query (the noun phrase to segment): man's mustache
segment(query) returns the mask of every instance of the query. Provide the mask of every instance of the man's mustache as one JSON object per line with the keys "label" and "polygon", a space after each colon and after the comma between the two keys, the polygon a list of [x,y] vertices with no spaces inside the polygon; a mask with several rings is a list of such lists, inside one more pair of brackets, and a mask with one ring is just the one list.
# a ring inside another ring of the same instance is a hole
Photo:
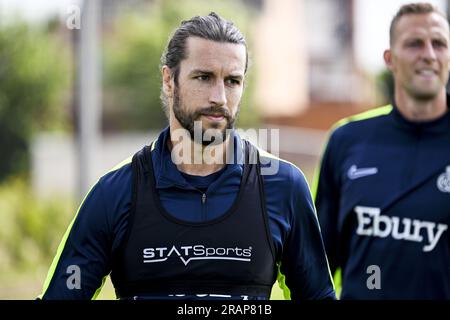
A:
{"label": "man's mustache", "polygon": [[222,116],[228,119],[230,119],[231,116],[228,110],[228,109],[222,107],[214,106],[210,106],[212,107],[207,107],[202,109],[195,112],[196,116],[195,117],[196,119],[203,115],[204,116]]}

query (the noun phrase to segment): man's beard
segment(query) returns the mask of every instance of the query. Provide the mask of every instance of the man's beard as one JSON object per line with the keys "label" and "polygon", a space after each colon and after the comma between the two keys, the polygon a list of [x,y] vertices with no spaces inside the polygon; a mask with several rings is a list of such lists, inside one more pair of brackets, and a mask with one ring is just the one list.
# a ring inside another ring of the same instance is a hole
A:
{"label": "man's beard", "polygon": [[[202,145],[207,146],[211,144],[216,144],[224,142],[229,137],[230,130],[234,128],[234,125],[238,112],[234,118],[229,112],[228,109],[218,106],[212,106],[203,108],[190,113],[186,109],[183,105],[183,103],[179,95],[178,87],[176,84],[174,90],[173,109],[174,115],[183,128],[188,131],[192,140],[194,141],[195,133],[195,127],[194,123],[197,121],[201,121],[201,116],[206,116],[211,115],[224,117],[226,121],[226,126],[221,131],[221,141],[216,141],[216,136],[212,135],[210,140],[205,140],[205,130],[202,125],[201,141]],[[212,123],[211,128],[216,129],[221,125],[217,123]]]}

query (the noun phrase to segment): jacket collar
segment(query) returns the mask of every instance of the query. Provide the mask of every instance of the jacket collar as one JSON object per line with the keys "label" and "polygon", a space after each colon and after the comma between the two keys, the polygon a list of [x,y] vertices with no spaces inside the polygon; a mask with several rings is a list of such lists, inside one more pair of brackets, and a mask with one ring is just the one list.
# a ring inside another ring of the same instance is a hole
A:
{"label": "jacket collar", "polygon": [[[156,188],[160,189],[176,187],[191,190],[196,190],[186,180],[171,159],[171,154],[167,143],[170,136],[170,132],[169,127],[166,127],[160,134],[158,138],[153,142],[152,149],[152,156],[153,166],[156,184]],[[214,182],[214,185],[234,174],[242,174],[243,152],[243,141],[237,132],[233,130],[230,136],[234,143],[232,145],[234,151],[232,157],[232,163],[228,164],[218,180]]]}
{"label": "jacket collar", "polygon": [[393,106],[392,115],[395,123],[402,128],[416,133],[450,133],[450,95],[447,93],[447,112],[438,118],[430,121],[411,121],[405,118],[398,109],[398,108],[395,102],[393,102]]}

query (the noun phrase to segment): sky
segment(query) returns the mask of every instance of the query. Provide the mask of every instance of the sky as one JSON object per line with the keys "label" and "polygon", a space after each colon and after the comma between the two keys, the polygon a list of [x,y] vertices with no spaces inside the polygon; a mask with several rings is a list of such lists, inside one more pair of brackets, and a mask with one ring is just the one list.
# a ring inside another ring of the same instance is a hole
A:
{"label": "sky", "polygon": [[50,16],[58,15],[61,17],[68,14],[67,9],[72,5],[79,5],[82,0],[0,0],[0,19],[2,19],[6,16],[8,17],[13,16],[17,13],[21,17],[27,20],[39,22],[44,21]]}
{"label": "sky", "polygon": [[[384,68],[384,63],[382,58],[383,52],[388,46],[388,33],[390,21],[401,4],[412,2],[412,0],[355,0],[355,55],[358,66],[370,73],[376,73],[380,71]],[[68,8],[72,5],[79,5],[83,0],[0,0],[0,21],[15,12],[26,19],[33,21],[43,21],[49,16],[57,14],[61,17],[69,15]],[[429,0],[429,2],[446,11],[446,0]]]}

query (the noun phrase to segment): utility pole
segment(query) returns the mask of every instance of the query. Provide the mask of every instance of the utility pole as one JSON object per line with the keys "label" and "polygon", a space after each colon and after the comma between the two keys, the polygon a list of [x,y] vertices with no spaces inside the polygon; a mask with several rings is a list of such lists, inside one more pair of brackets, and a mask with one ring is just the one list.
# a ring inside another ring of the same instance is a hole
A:
{"label": "utility pole", "polygon": [[79,102],[78,119],[78,133],[77,137],[78,157],[78,167],[79,171],[78,180],[78,194],[81,198],[87,193],[95,178],[95,164],[98,157],[98,153],[100,142],[101,101],[100,46],[100,34],[101,0],[84,0],[81,11],[81,23],[79,45],[77,52],[78,72],[78,96],[76,100]]}

